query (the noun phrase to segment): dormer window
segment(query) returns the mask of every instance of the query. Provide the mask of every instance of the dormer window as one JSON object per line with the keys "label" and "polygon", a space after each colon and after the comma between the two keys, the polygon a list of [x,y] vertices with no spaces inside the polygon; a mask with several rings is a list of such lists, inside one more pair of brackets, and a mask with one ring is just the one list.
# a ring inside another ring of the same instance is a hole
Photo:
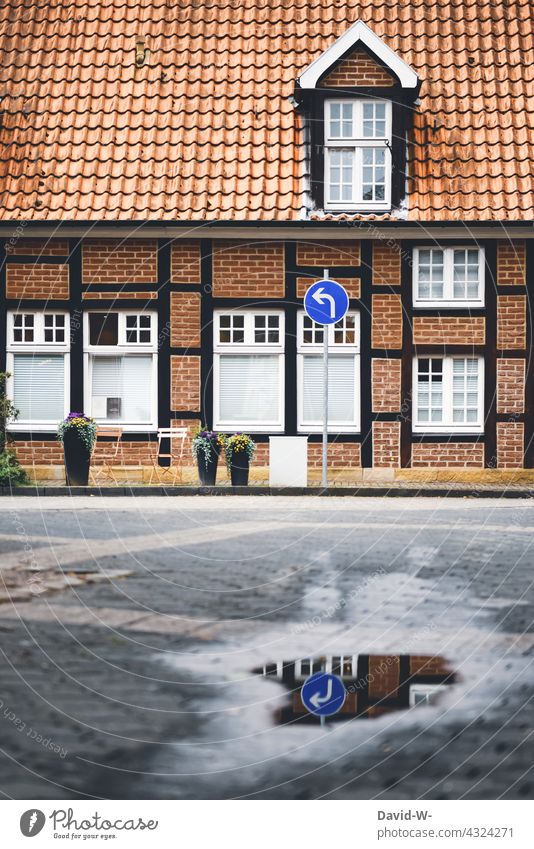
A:
{"label": "dormer window", "polygon": [[389,208],[391,195],[391,102],[383,100],[355,99],[333,99],[325,101],[325,206],[330,209],[345,210],[367,209],[380,210]]}

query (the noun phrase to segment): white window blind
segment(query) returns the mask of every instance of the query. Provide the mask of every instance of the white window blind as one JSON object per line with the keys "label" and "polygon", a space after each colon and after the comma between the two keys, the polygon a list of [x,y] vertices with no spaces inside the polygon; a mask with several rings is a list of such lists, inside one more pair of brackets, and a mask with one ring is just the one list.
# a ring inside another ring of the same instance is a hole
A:
{"label": "white window blind", "polygon": [[57,422],[64,417],[65,399],[65,359],[63,354],[17,354],[13,354],[13,403],[19,411],[19,420],[24,421]]}
{"label": "white window blind", "polygon": [[[354,390],[355,380],[355,358],[343,355],[339,356],[330,354],[328,368],[328,413],[329,425],[353,424],[355,416],[354,404],[355,396]],[[321,424],[323,416],[323,361],[321,356],[311,355],[304,355],[303,360],[303,424]]]}
{"label": "white window blind", "polygon": [[262,424],[277,423],[280,417],[279,396],[281,359],[279,355],[232,355],[220,355],[219,366],[219,417],[222,422],[235,423],[255,423]]}
{"label": "white window blind", "polygon": [[92,356],[92,414],[98,419],[115,419],[133,423],[150,422],[151,416],[152,370],[152,355],[125,355],[121,356]]}

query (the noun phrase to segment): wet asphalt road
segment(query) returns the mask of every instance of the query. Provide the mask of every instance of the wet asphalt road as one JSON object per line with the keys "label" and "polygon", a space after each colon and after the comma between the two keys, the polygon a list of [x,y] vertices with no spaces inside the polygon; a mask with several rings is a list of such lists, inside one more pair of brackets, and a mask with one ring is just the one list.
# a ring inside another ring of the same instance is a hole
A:
{"label": "wet asphalt road", "polygon": [[[52,567],[67,572],[128,568],[131,576],[0,605],[0,789],[6,798],[31,798],[530,798],[534,797],[532,754],[534,675],[533,502],[471,499],[260,498],[45,498],[2,499],[0,566],[26,570]],[[461,679],[438,705],[408,710],[372,720],[354,720],[325,727],[276,727],[272,716],[284,695],[281,685],[250,674],[258,664],[313,655],[367,653],[440,654],[448,659]]]}

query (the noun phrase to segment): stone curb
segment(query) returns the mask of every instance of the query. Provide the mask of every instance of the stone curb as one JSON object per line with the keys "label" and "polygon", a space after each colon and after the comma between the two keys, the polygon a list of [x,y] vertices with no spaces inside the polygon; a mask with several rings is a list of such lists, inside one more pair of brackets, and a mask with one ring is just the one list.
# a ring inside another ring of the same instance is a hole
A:
{"label": "stone curb", "polygon": [[240,487],[224,486],[209,487],[181,486],[166,487],[162,486],[139,486],[96,487],[92,486],[84,487],[52,487],[38,486],[34,487],[0,488],[0,496],[31,496],[35,497],[56,496],[107,496],[112,497],[183,496],[312,496],[341,497],[345,496],[360,497],[430,497],[453,498],[500,498],[529,499],[534,498],[534,488],[478,488],[466,485],[457,488],[404,487],[333,487],[326,489],[319,487],[279,487],[257,486]]}

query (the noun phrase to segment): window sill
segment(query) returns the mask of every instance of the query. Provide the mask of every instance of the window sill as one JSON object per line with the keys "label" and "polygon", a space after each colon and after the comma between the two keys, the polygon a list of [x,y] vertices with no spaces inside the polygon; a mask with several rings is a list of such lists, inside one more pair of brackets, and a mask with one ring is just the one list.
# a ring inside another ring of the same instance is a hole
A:
{"label": "window sill", "polygon": [[485,309],[485,302],[481,301],[442,300],[444,301],[414,299],[413,304],[413,309]]}
{"label": "window sill", "polygon": [[477,425],[472,427],[468,427],[458,424],[456,425],[447,425],[431,427],[416,425],[412,426],[412,432],[413,434],[433,436],[437,435],[441,435],[445,436],[450,435],[454,436],[471,435],[484,435],[484,429],[482,425]]}
{"label": "window sill", "polygon": [[[347,426],[337,425],[328,427],[328,435],[352,435],[361,433],[360,427],[345,425]],[[297,433],[305,435],[308,434],[313,435],[322,434],[323,430],[322,425],[309,426],[299,425],[297,429]]]}

